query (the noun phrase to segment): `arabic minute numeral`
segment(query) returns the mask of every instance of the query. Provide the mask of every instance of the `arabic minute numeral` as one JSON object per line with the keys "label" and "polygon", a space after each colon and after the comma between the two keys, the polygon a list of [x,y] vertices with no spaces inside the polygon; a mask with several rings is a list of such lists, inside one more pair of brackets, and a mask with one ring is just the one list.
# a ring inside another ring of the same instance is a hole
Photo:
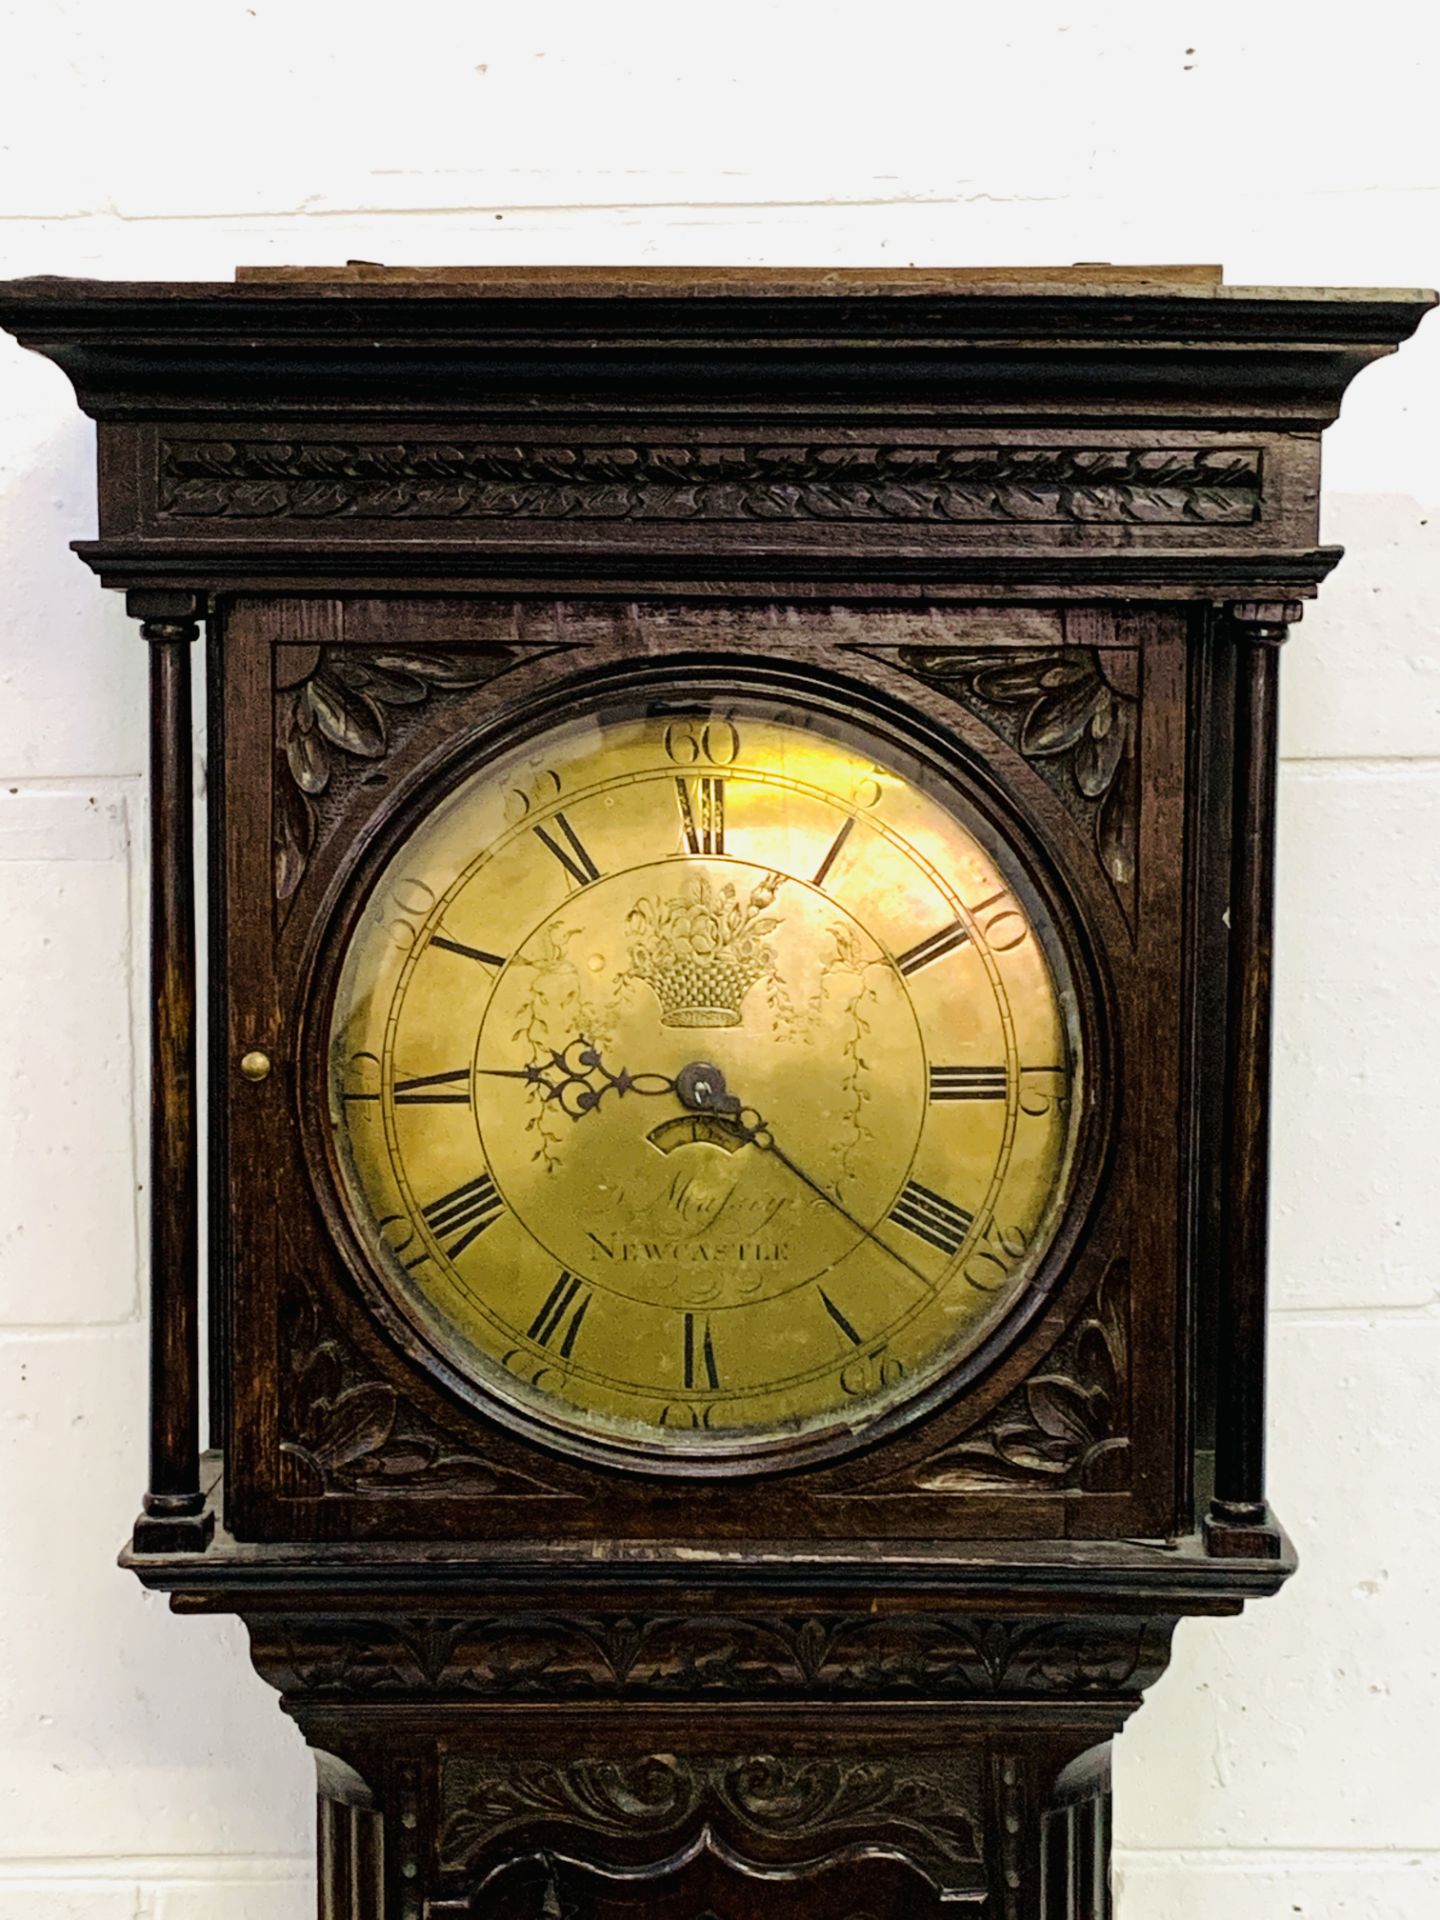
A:
{"label": "arabic minute numeral", "polygon": [[1001,1226],[992,1220],[986,1224],[980,1243],[966,1259],[961,1270],[966,1281],[982,1293],[995,1293],[1010,1280],[1016,1264],[1029,1248],[1029,1236],[1020,1226]]}
{"label": "arabic minute numeral", "polygon": [[701,763],[726,767],[734,765],[741,751],[741,737],[734,722],[727,719],[693,720],[687,719],[668,722],[663,737],[666,756],[674,765],[695,766]]}
{"label": "arabic minute numeral", "polygon": [[857,1354],[839,1371],[840,1390],[850,1398],[870,1397],[881,1391],[896,1386],[904,1378],[905,1368],[902,1362],[888,1354],[883,1346],[862,1354]]}
{"label": "arabic minute numeral", "polygon": [[1066,1111],[1070,1098],[1068,1072],[1064,1066],[1022,1067],[1019,1100],[1020,1111],[1031,1118],[1039,1118],[1051,1113]]}
{"label": "arabic minute numeral", "polygon": [[992,952],[1004,954],[1021,945],[1028,936],[1029,928],[1024,916],[1015,905],[1007,889],[1001,888],[986,899],[965,909]]}

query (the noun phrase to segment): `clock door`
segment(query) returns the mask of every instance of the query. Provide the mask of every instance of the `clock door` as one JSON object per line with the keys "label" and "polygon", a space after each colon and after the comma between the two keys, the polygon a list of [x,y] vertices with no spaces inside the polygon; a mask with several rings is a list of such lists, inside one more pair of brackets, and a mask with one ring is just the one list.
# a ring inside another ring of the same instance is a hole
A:
{"label": "clock door", "polygon": [[1178,1514],[1172,1395],[1180,1310],[1170,1273],[1179,1143],[1152,1131],[1141,1168],[1130,1128],[1175,1069],[1180,981],[1171,897],[1182,838],[1179,743],[1145,736],[1146,695],[1173,697],[1182,622],[1156,616],[1141,677],[1138,634],[1047,618],[1055,646],[1011,645],[1003,615],[956,616],[949,645],[917,646],[903,618],[877,613],[842,651],[818,616],[780,650],[696,609],[664,659],[646,665],[604,609],[584,623],[463,602],[237,603],[225,633],[227,1053],[266,1059],[266,1076],[227,1075],[229,1205],[256,1226],[227,1249],[232,1376],[265,1415],[236,1423],[231,1525],[345,1534],[818,1534],[1163,1531]]}

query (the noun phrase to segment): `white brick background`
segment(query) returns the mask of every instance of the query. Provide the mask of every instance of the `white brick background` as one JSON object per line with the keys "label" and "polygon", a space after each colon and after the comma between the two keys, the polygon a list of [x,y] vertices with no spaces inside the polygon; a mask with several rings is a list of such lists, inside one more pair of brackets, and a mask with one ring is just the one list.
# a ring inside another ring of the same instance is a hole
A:
{"label": "white brick background", "polygon": [[[1207,0],[1029,0],[1022,6],[731,0],[729,5],[293,0],[16,0],[0,7],[0,271],[225,278],[238,261],[1039,263],[1080,259],[1224,261],[1233,281],[1413,285],[1440,280],[1440,24],[1412,0]],[[1437,1450],[1440,1050],[1434,981],[1440,962],[1440,517],[1440,320],[1394,360],[1363,375],[1327,445],[1325,533],[1350,555],[1286,653],[1276,1161],[1273,1493],[1305,1556],[1291,1589],[1242,1620],[1181,1628],[1175,1663],[1119,1746],[1121,1920],[1428,1920],[1440,1910]],[[249,1667],[237,1627],[174,1619],[111,1564],[142,1487],[144,1380],[137,1145],[144,647],[65,545],[92,530],[92,436],[59,372],[0,341],[0,1434],[0,1920],[297,1920],[309,1911],[310,1771],[299,1741]]]}

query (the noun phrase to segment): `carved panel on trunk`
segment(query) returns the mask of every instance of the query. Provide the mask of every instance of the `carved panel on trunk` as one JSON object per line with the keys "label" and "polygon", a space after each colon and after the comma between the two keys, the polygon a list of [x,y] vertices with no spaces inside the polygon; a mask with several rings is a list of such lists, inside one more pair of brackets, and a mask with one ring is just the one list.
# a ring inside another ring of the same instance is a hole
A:
{"label": "carved panel on trunk", "polygon": [[988,1904],[983,1889],[940,1893],[909,1861],[879,1849],[858,1847],[787,1869],[766,1869],[736,1853],[706,1829],[680,1853],[628,1871],[549,1850],[507,1861],[487,1875],[467,1897],[429,1902],[430,1920],[463,1920],[482,1915],[488,1920],[932,1920],[942,1914],[983,1912]]}
{"label": "carved panel on trunk", "polygon": [[917,1865],[938,1887],[975,1888],[981,1881],[983,1818],[981,1766],[973,1751],[959,1749],[943,1754],[911,1754],[895,1759],[805,1755],[737,1757],[654,1752],[636,1758],[547,1760],[449,1759],[441,1769],[438,1863],[441,1873],[474,1876],[513,1853],[539,1847],[573,1849],[583,1836],[587,1851],[621,1865],[666,1854],[708,1832],[754,1861],[785,1868],[857,1845],[890,1850]]}

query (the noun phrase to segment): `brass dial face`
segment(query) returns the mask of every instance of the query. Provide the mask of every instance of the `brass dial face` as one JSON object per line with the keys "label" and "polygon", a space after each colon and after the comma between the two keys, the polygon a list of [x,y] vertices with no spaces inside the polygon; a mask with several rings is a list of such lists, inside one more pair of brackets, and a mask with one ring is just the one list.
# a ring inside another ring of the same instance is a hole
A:
{"label": "brass dial face", "polygon": [[888,738],[806,704],[757,694],[676,711],[670,703],[614,700],[574,714],[470,775],[409,835],[368,894],[343,959],[329,1029],[330,1112],[344,1204],[387,1294],[448,1370],[524,1425],[618,1460],[690,1468],[764,1460],[801,1435],[827,1446],[894,1416],[989,1339],[1025,1296],[1057,1228],[1071,1176],[1082,1064],[1072,975],[1038,890],[989,820]]}

